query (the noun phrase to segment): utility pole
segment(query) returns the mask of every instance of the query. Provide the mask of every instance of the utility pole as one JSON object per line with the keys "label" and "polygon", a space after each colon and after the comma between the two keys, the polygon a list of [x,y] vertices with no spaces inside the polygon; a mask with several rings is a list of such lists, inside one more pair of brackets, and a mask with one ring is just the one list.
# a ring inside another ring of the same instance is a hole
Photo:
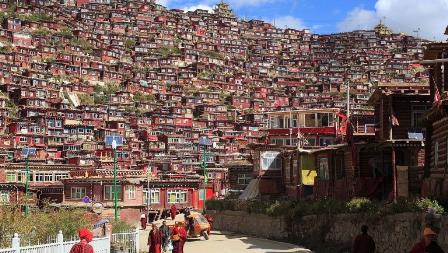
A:
{"label": "utility pole", "polygon": [[25,161],[26,169],[26,175],[25,192],[25,217],[28,217],[29,213],[28,197],[29,185],[30,170],[29,169],[29,157],[27,154],[26,159],[26,163]]}
{"label": "utility pole", "polygon": [[27,147],[22,149],[22,155],[26,158],[25,163],[25,170],[26,168],[25,177],[26,177],[25,182],[25,217],[28,217],[29,213],[29,202],[28,204],[29,186],[30,173],[29,162],[29,157],[30,155],[34,155],[36,153],[36,149],[35,148],[31,148]]}
{"label": "utility pole", "polygon": [[206,192],[207,178],[206,169],[207,171],[207,166],[206,161],[207,163],[207,157],[206,150],[207,146],[211,146],[212,144],[210,140],[206,137],[204,136],[199,139],[199,147],[202,146],[203,148],[203,191],[203,212],[205,215],[206,211]]}
{"label": "utility pole", "polygon": [[292,120],[292,111],[290,107],[289,116],[289,135],[290,143],[291,147],[293,145],[292,140],[292,133],[293,129]]}
{"label": "utility pole", "polygon": [[112,141],[112,145],[114,156],[114,168],[113,172],[114,178],[114,202],[115,218],[116,223],[118,220],[118,197],[117,178],[117,153],[116,155],[117,143],[115,139]]}
{"label": "utility pole", "polygon": [[347,120],[349,119],[350,113],[350,83],[348,79],[347,82],[347,114],[346,112],[347,116]]}
{"label": "utility pole", "polygon": [[203,183],[203,213],[206,213],[206,190],[207,178],[206,171],[207,167],[206,163],[207,159],[206,154],[206,145],[203,145],[203,172],[204,176]]}

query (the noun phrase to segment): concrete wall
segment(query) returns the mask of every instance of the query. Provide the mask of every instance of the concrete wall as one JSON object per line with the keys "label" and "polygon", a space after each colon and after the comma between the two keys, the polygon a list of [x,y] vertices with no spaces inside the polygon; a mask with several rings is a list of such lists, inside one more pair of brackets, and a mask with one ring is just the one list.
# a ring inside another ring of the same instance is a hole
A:
{"label": "concrete wall", "polygon": [[[423,216],[419,214],[409,213],[398,214],[379,217],[366,216],[359,214],[343,214],[332,216],[306,216],[298,220],[292,222],[288,222],[281,218],[268,216],[259,214],[248,214],[244,212],[234,211],[225,211],[212,214],[214,217],[213,229],[219,230],[236,232],[275,240],[286,241],[305,246],[318,253],[325,252],[350,252],[353,239],[359,232],[361,224],[367,224],[370,229],[369,233],[375,240],[377,247],[377,253],[407,253],[411,248],[413,244],[419,240],[423,226]],[[448,249],[448,217],[442,218],[442,230],[438,240],[443,249]]]}

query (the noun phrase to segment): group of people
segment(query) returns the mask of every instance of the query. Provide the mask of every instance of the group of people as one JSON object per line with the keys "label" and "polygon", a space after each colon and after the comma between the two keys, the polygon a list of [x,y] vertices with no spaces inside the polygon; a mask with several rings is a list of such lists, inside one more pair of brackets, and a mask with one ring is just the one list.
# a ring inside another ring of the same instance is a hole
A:
{"label": "group of people", "polygon": [[156,224],[152,223],[152,229],[150,232],[148,237],[149,253],[157,253],[166,252],[172,250],[172,253],[183,253],[183,248],[185,243],[187,239],[187,233],[184,226],[183,222],[176,222],[171,234],[168,226],[166,225],[166,221],[163,221],[159,229]]}
{"label": "group of people", "polygon": [[[438,244],[437,241],[438,234],[430,227],[425,227],[423,231],[423,235],[422,239],[413,246],[409,252],[410,253],[445,253]],[[352,253],[374,253],[376,249],[374,240],[368,233],[368,228],[365,224],[361,228],[361,234],[356,237],[353,244]]]}

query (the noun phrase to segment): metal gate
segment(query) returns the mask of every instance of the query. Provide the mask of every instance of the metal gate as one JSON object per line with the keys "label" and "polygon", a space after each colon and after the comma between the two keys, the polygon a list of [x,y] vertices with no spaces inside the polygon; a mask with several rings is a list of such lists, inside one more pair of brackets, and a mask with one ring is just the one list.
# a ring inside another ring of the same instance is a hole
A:
{"label": "metal gate", "polygon": [[133,253],[139,253],[139,231],[137,228],[135,231],[131,231],[122,233],[113,233],[112,236],[112,245],[116,244],[117,245],[121,247],[122,247],[124,252]]}

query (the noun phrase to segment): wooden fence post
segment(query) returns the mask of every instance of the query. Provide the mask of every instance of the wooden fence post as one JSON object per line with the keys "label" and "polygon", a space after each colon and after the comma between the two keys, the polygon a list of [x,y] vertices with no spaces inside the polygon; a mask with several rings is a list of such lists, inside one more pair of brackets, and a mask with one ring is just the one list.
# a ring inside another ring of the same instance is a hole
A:
{"label": "wooden fence post", "polygon": [[12,239],[12,249],[16,250],[15,251],[15,253],[20,253],[20,239],[18,233],[15,233],[13,238]]}

